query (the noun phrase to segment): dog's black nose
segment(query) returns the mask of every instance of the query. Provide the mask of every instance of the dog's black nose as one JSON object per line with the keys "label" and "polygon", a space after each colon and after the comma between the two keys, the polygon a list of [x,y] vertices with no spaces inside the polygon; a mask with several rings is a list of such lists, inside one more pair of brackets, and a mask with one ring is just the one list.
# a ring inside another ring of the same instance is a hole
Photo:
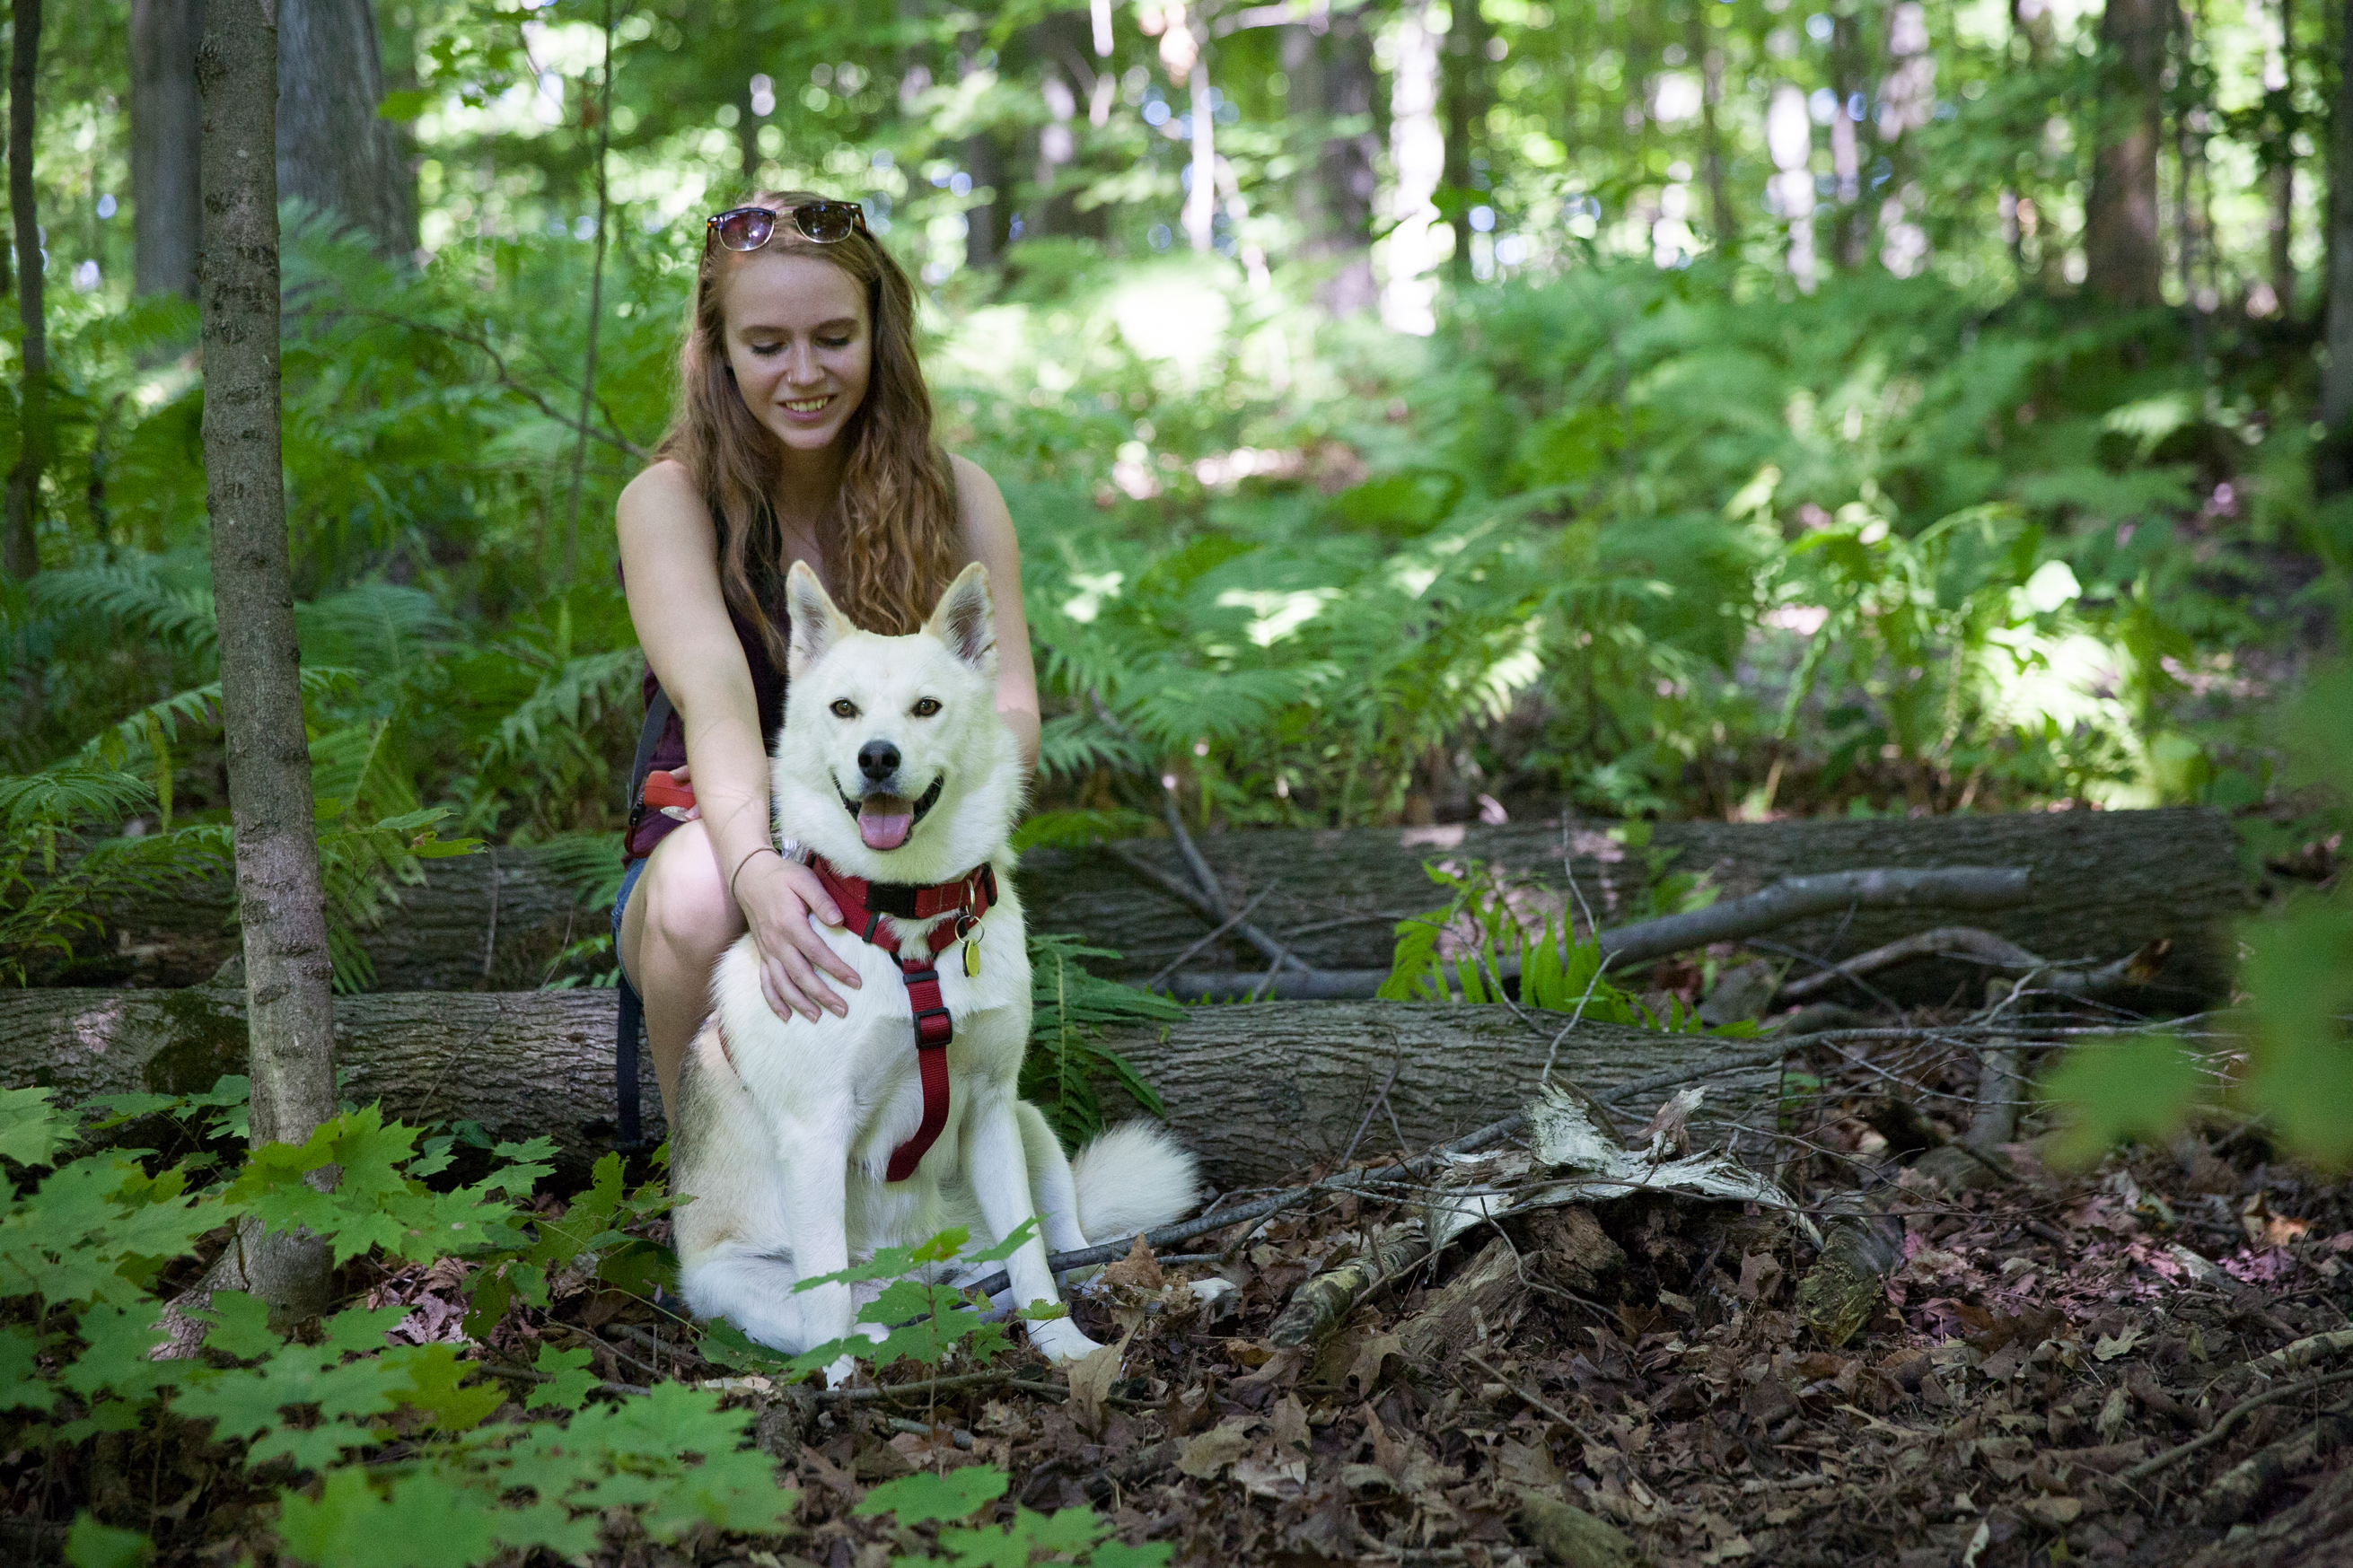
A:
{"label": "dog's black nose", "polygon": [[861,746],[858,754],[858,763],[861,773],[871,784],[880,784],[895,773],[901,764],[901,753],[895,745],[885,740],[877,739],[869,741]]}

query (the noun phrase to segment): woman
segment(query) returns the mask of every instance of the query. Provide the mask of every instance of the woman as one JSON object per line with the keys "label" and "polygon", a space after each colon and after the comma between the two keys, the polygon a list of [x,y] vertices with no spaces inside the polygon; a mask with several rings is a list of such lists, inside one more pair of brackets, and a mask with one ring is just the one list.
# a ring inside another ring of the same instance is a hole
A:
{"label": "woman", "polygon": [[782,586],[792,563],[805,561],[854,622],[885,635],[913,632],[965,563],[984,562],[993,587],[1000,671],[997,704],[1034,767],[1039,722],[1014,530],[1000,494],[985,471],[934,444],[932,406],[915,353],[913,291],[905,273],[871,235],[857,205],[795,192],[769,194],[709,220],[683,350],[678,410],[652,465],[625,489],[617,511],[627,602],[649,666],[649,712],[659,694],[674,710],[654,742],[651,765],[692,786],[692,811],[634,815],[615,927],[619,962],[639,996],[664,1105],[674,1106],[678,1064],[706,1014],[709,980],[717,958],[748,929],[758,944],[765,998],[777,1013],[847,1012],[839,990],[859,983],[811,923],[840,924],[840,912],[793,851],[794,823],[772,824],[766,756],[781,721],[787,643]]}

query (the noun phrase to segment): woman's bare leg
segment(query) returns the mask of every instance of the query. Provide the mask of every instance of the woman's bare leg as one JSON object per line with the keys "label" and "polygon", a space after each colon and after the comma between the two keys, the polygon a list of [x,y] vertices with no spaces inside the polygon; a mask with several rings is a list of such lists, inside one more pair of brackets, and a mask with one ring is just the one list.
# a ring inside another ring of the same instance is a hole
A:
{"label": "woman's bare leg", "polygon": [[708,1014],[711,977],[719,957],[746,930],[702,822],[681,824],[659,842],[625,907],[619,939],[621,963],[643,1002],[648,1037],[667,1120],[675,1105],[678,1071],[684,1054]]}

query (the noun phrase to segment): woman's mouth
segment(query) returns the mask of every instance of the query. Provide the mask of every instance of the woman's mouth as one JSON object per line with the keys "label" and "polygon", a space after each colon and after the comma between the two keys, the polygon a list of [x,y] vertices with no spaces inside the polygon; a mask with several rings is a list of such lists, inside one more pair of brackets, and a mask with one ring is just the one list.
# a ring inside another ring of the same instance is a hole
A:
{"label": "woman's mouth", "polygon": [[787,415],[801,419],[811,419],[822,415],[835,399],[832,394],[820,396],[784,400],[781,405]]}

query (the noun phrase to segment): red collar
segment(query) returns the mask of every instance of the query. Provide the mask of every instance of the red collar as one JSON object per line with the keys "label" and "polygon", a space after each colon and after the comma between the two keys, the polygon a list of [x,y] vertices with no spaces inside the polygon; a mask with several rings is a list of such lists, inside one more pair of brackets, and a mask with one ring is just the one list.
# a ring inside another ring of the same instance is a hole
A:
{"label": "red collar", "polygon": [[845,925],[867,942],[896,955],[899,950],[896,938],[881,923],[883,915],[909,921],[929,920],[954,913],[961,918],[944,922],[931,932],[931,951],[935,954],[965,931],[998,900],[993,865],[986,862],[953,880],[930,885],[874,882],[840,872],[821,856],[812,856],[809,866],[840,910]]}
{"label": "red collar", "polygon": [[[930,885],[877,883],[842,874],[821,857],[813,857],[809,865],[841,911],[846,926],[898,960],[914,1026],[923,1110],[919,1130],[891,1154],[885,1180],[897,1183],[909,1178],[944,1127],[950,1107],[950,1082],[945,1051],[954,1036],[953,1016],[944,1002],[935,963],[937,956],[958,939],[971,935],[998,896],[992,865],[986,862],[953,881]],[[924,920],[952,914],[956,918],[941,920],[912,955],[902,952],[896,934],[881,923],[885,914],[904,920]],[[968,950],[966,974],[977,973],[977,950]]]}

